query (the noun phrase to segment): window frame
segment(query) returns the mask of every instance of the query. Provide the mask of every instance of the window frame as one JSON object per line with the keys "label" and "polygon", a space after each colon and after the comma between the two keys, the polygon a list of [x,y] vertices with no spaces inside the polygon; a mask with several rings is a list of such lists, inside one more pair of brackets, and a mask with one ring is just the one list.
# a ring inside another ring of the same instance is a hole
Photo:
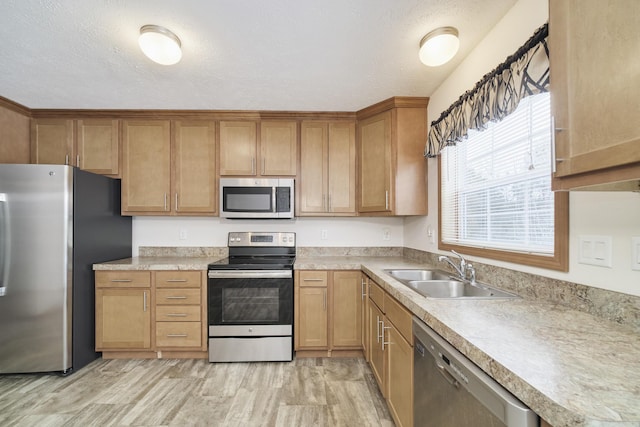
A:
{"label": "window frame", "polygon": [[438,249],[446,251],[454,250],[463,254],[536,267],[567,272],[568,271],[569,233],[569,192],[556,192],[554,194],[554,252],[552,256],[548,255],[536,254],[517,251],[512,251],[442,242],[442,156],[438,153]]}

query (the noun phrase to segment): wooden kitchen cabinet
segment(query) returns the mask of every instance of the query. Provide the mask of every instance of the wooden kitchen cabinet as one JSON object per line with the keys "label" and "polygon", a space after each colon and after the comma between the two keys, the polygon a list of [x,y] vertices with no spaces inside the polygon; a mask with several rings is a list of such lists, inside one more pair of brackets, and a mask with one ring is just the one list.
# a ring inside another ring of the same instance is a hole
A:
{"label": "wooden kitchen cabinet", "polygon": [[[297,125],[295,121],[220,121],[220,176],[295,176],[297,160]],[[260,132],[260,138],[258,138],[258,128]]]}
{"label": "wooden kitchen cabinet", "polygon": [[216,213],[217,201],[215,150],[215,123],[210,121],[186,121],[151,120],[147,121],[125,121],[123,127],[122,213],[129,215],[212,215]]}
{"label": "wooden kitchen cabinet", "polygon": [[260,124],[260,157],[259,164],[261,164],[260,175],[265,176],[295,176],[297,169],[297,123],[294,121],[262,121]]}
{"label": "wooden kitchen cabinet", "polygon": [[294,312],[295,318],[295,331],[294,344],[295,350],[319,350],[326,349],[329,343],[328,338],[328,271],[296,271]]}
{"label": "wooden kitchen cabinet", "polygon": [[370,345],[368,353],[369,355],[369,363],[373,374],[377,382],[383,397],[387,398],[387,392],[384,379],[385,378],[386,354],[382,349],[381,336],[380,330],[384,316],[382,309],[370,300],[369,309],[369,341]]}
{"label": "wooden kitchen cabinet", "polygon": [[394,97],[358,112],[357,137],[357,145],[359,165],[358,176],[358,213],[368,215],[427,215],[426,160],[423,155],[427,134],[427,110],[428,98]]}
{"label": "wooden kitchen cabinet", "polygon": [[355,215],[356,164],[355,127],[354,122],[335,122],[303,121],[301,125],[301,162],[299,194],[299,216],[334,215]]}
{"label": "wooden kitchen cabinet", "polygon": [[206,351],[206,318],[203,323],[203,302],[206,301],[204,280],[200,271],[159,271],[155,273],[155,328],[156,350],[194,350]]}
{"label": "wooden kitchen cabinet", "polygon": [[65,119],[32,119],[31,124],[31,163],[40,164],[75,165],[74,150],[74,138],[75,128],[73,120]]}
{"label": "wooden kitchen cabinet", "polygon": [[96,319],[96,351],[104,351],[123,350],[130,351],[151,349],[151,284],[149,272],[121,272],[99,271],[95,273],[96,287],[95,315]]}
{"label": "wooden kitchen cabinet", "polygon": [[43,119],[37,118],[32,120],[31,131],[31,162],[37,164],[65,164],[79,167],[80,169],[95,173],[114,177],[119,176],[120,137],[119,132],[119,121],[111,119],[84,119],[80,120],[62,119]]}
{"label": "wooden kitchen cabinet", "polygon": [[215,123],[211,121],[174,121],[173,126],[172,155],[172,212],[179,215],[190,214],[196,215],[215,214],[217,210],[217,196],[218,192],[217,183],[215,131]]}
{"label": "wooden kitchen cabinet", "polygon": [[640,67],[640,57],[631,53],[637,51],[638,28],[640,24],[640,2],[633,0],[549,0],[549,29],[551,100],[552,114],[555,124],[555,172],[553,176],[553,190],[563,190],[607,184],[603,189],[624,189],[625,185],[616,183],[627,181],[627,189],[640,190],[640,123],[637,118],[640,107],[640,77],[637,72]]}
{"label": "wooden kitchen cabinet", "polygon": [[413,349],[412,316],[410,312],[372,280],[368,278],[369,284],[369,361],[372,371],[382,393],[386,400],[392,416],[397,426],[413,426]]}
{"label": "wooden kitchen cabinet", "polygon": [[77,129],[76,152],[77,161],[76,165],[80,168],[87,171],[108,176],[119,176],[120,172],[119,168],[120,162],[120,147],[119,120],[107,119],[83,119],[76,121]]}
{"label": "wooden kitchen cabinet", "polygon": [[170,120],[161,120],[133,121],[126,120],[123,126],[122,214],[169,214],[170,208],[171,174],[170,125]]}
{"label": "wooden kitchen cabinet", "polygon": [[369,363],[370,341],[369,343],[370,338],[369,333],[370,326],[369,321],[369,286],[368,277],[362,273],[361,278],[362,297],[361,324],[361,343],[365,360]]}
{"label": "wooden kitchen cabinet", "polygon": [[223,176],[245,175],[252,176],[256,175],[257,145],[257,123],[254,121],[221,121],[219,124],[220,175]]}
{"label": "wooden kitchen cabinet", "polygon": [[103,351],[103,358],[137,357],[142,358],[175,357],[206,358],[207,350],[206,271],[96,271],[96,351]]}
{"label": "wooden kitchen cabinet", "polygon": [[330,271],[314,270],[312,271],[296,271],[295,309],[295,346],[298,356],[330,356],[334,353],[362,352],[361,326],[362,294],[361,275],[360,271]]}
{"label": "wooden kitchen cabinet", "polygon": [[362,287],[361,280],[362,274],[358,271],[334,271],[332,274],[331,287],[330,318],[331,343],[332,349],[342,348],[357,349],[361,349],[362,343]]}

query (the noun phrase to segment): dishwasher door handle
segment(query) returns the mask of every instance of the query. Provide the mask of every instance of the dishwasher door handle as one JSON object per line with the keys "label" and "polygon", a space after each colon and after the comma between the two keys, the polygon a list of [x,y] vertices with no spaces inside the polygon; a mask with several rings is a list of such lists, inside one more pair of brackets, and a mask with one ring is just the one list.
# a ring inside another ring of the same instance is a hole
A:
{"label": "dishwasher door handle", "polygon": [[436,362],[436,365],[438,369],[438,372],[444,377],[446,381],[457,389],[460,387],[460,383],[446,370],[444,366]]}

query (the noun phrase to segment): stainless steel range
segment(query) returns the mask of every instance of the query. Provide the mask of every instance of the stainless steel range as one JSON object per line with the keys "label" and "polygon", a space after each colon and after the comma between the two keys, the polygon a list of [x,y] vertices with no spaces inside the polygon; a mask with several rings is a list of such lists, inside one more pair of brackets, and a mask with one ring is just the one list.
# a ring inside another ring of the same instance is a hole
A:
{"label": "stainless steel range", "polygon": [[293,264],[295,260],[295,233],[284,232],[231,232],[228,237],[229,257],[208,265],[209,362],[291,361],[293,357]]}

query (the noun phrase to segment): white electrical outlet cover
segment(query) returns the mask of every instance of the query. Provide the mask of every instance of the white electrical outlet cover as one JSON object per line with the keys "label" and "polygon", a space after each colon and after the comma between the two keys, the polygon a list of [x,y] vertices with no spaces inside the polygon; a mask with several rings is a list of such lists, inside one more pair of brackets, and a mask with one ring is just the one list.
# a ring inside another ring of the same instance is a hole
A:
{"label": "white electrical outlet cover", "polygon": [[612,236],[590,235],[583,235],[579,237],[579,243],[578,248],[579,252],[578,257],[578,262],[582,264],[612,268]]}

